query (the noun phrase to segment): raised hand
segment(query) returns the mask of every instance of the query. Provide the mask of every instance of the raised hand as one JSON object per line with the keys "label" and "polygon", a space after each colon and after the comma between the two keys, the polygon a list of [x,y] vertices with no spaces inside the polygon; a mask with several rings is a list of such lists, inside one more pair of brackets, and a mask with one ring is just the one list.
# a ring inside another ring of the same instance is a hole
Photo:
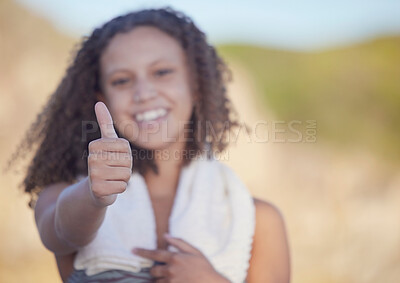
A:
{"label": "raised hand", "polygon": [[112,118],[106,106],[103,102],[97,102],[95,106],[95,112],[101,133],[101,138],[90,142],[88,147],[89,151],[88,162],[88,173],[91,191],[93,199],[96,205],[103,206],[108,206],[115,202],[117,195],[125,191],[132,172],[132,158],[131,149],[128,141],[122,138],[118,138],[114,128]]}

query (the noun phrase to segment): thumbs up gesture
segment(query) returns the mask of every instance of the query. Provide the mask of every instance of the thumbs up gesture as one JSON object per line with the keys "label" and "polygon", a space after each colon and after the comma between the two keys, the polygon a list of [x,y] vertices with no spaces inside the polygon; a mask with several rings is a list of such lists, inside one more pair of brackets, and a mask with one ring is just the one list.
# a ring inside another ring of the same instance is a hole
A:
{"label": "thumbs up gesture", "polygon": [[125,191],[132,172],[132,158],[130,144],[126,139],[118,138],[114,128],[112,118],[106,106],[103,102],[97,102],[95,106],[95,112],[101,133],[101,138],[90,142],[88,147],[89,151],[88,162],[88,173],[91,193],[96,205],[103,206],[108,206],[115,202],[117,195]]}

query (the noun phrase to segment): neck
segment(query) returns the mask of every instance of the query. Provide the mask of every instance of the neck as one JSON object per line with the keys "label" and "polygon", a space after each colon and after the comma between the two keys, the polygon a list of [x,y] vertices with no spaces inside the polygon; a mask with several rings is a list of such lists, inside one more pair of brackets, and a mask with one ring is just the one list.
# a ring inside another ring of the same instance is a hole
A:
{"label": "neck", "polygon": [[161,154],[155,154],[155,162],[157,166],[158,170],[158,174],[155,174],[153,171],[149,170],[146,173],[144,177],[149,191],[151,195],[161,197],[175,193],[178,183],[183,161],[182,153],[185,148],[185,143],[175,143],[167,148],[163,149]]}

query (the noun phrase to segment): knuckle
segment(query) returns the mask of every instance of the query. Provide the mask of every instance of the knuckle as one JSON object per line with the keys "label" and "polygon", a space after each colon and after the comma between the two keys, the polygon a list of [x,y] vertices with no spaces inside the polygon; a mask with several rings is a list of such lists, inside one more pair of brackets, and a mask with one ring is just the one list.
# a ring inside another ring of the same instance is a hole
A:
{"label": "knuckle", "polygon": [[92,166],[90,169],[89,173],[91,177],[91,179],[96,180],[102,179],[101,178],[101,173],[100,171],[102,170],[99,170],[98,166]]}
{"label": "knuckle", "polygon": [[90,153],[88,156],[87,162],[88,162],[89,167],[93,165],[94,163],[94,159],[93,154]]}
{"label": "knuckle", "polygon": [[88,148],[90,152],[92,151],[94,151],[98,148],[99,142],[99,140],[94,140],[90,142],[89,141]]}
{"label": "knuckle", "polygon": [[89,142],[88,147],[90,149],[94,147],[95,145],[96,140],[93,140]]}
{"label": "knuckle", "polygon": [[97,190],[98,196],[103,197],[103,196],[107,196],[108,194],[107,186],[106,182],[100,182],[98,187]]}
{"label": "knuckle", "polygon": [[166,273],[168,277],[173,277],[175,273],[173,268],[170,266],[169,265],[166,269]]}
{"label": "knuckle", "polygon": [[129,144],[128,140],[127,140],[123,138],[118,138],[118,139],[121,144],[125,146],[129,146]]}
{"label": "knuckle", "polygon": [[97,154],[93,153],[90,153],[88,157],[88,165],[91,166],[95,166],[98,162],[98,158]]}
{"label": "knuckle", "polygon": [[121,146],[126,152],[130,152],[130,150],[131,150],[129,141],[123,138],[120,138],[120,142]]}
{"label": "knuckle", "polygon": [[92,179],[92,184],[95,178],[96,180],[96,171],[94,167],[90,167],[89,169],[89,173],[88,171],[91,181]]}
{"label": "knuckle", "polygon": [[91,188],[93,193],[96,197],[100,197],[101,195],[101,190],[102,192],[101,186],[102,188],[101,182],[96,181],[92,181],[94,182],[91,182]]}
{"label": "knuckle", "polygon": [[123,171],[123,178],[126,182],[127,181],[130,179],[131,175],[131,170],[129,168],[125,167]]}
{"label": "knuckle", "polygon": [[117,160],[117,156],[118,157],[116,153],[114,152],[106,152],[104,155],[104,159],[108,162]]}
{"label": "knuckle", "polygon": [[173,253],[171,256],[171,262],[176,263],[179,261],[179,255],[177,253]]}
{"label": "knuckle", "polygon": [[125,165],[130,167],[131,162],[132,164],[132,156],[128,154],[124,154],[126,155],[123,155],[123,158],[124,164],[127,164]]}

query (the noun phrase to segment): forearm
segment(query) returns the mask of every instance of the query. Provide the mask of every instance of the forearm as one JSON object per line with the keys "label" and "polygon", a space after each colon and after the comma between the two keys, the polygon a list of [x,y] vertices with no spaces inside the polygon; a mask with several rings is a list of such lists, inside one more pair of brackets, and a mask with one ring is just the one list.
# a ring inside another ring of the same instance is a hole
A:
{"label": "forearm", "polygon": [[91,195],[88,178],[86,178],[77,183],[66,188],[59,196],[55,206],[54,217],[54,227],[57,237],[73,248],[77,249],[89,243],[96,235],[97,231],[103,222],[106,210],[106,206],[100,206],[96,205]]}

